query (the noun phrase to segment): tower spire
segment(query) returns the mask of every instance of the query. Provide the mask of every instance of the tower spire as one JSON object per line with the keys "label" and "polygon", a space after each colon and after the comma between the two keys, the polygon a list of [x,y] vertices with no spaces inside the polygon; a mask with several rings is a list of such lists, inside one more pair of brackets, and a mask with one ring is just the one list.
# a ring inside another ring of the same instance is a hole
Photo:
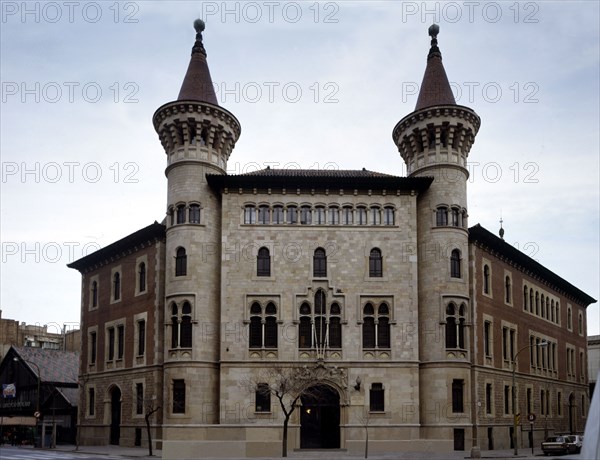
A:
{"label": "tower spire", "polygon": [[439,25],[433,24],[428,30],[431,41],[431,47],[428,54],[427,60],[427,64],[415,109],[415,111],[431,106],[442,105],[456,105],[454,97],[443,65],[442,60],[442,55],[439,49],[438,44],[437,37],[439,33]]}
{"label": "tower spire", "polygon": [[207,61],[207,54],[203,44],[203,40],[202,33],[205,28],[205,22],[197,18],[194,22],[194,27],[196,31],[196,39],[191,54],[190,62],[179,93],[177,101],[188,100],[207,102],[218,106],[218,104]]}

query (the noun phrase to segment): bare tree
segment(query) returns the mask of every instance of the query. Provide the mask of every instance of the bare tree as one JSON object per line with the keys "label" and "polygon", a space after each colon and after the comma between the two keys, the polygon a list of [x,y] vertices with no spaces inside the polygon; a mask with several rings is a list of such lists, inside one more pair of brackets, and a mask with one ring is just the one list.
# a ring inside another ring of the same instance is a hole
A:
{"label": "bare tree", "polygon": [[369,411],[365,409],[363,413],[359,415],[359,420],[360,422],[363,426],[365,430],[365,450],[364,459],[368,458],[369,436],[368,430],[370,419],[370,415]]}
{"label": "bare tree", "polygon": [[154,407],[154,401],[148,400],[146,403],[145,419],[147,431],[148,442],[149,456],[153,456],[152,443],[152,438],[151,431],[150,420],[153,414],[160,410],[160,406]]}
{"label": "bare tree", "polygon": [[274,366],[261,369],[257,374],[242,384],[255,394],[265,396],[274,396],[279,403],[284,417],[282,439],[282,457],[287,457],[288,424],[291,416],[298,405],[301,397],[309,397],[318,401],[321,397],[320,384],[336,382],[345,379],[345,371],[337,368],[325,367],[321,362],[314,366],[302,366],[292,365],[287,367],[281,366]]}

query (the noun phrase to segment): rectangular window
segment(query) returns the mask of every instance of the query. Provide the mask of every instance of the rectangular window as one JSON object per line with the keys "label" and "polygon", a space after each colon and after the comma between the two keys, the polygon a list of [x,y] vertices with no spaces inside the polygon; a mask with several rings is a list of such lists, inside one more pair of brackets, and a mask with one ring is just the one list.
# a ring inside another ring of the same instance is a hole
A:
{"label": "rectangular window", "polygon": [[117,328],[118,342],[118,352],[117,359],[123,359],[124,349],[124,326],[120,324]]}
{"label": "rectangular window", "polygon": [[542,390],[540,392],[540,403],[541,415],[544,415],[545,413],[545,392],[546,391]]}
{"label": "rectangular window", "polygon": [[112,327],[108,329],[108,360],[111,361],[114,359],[115,345],[115,331]]}
{"label": "rectangular window", "polygon": [[378,208],[373,207],[372,209],[371,207],[371,224],[374,225],[380,225],[381,223],[381,218],[380,209]]}
{"label": "rectangular window", "polygon": [[515,342],[516,332],[514,329],[510,329],[510,335],[509,333],[510,343],[510,358],[512,362],[514,360],[515,352]]}
{"label": "rectangular window", "polygon": [[367,223],[367,212],[366,208],[359,207],[358,209],[357,207],[357,224],[360,225],[366,225]]}
{"label": "rectangular window", "polygon": [[384,399],[384,389],[382,383],[372,383],[370,391],[370,412],[382,412],[385,410]]}
{"label": "rectangular window", "polygon": [[321,225],[325,224],[326,223],[325,212],[325,208],[321,207],[316,207],[315,210],[315,223]]}
{"label": "rectangular window", "polygon": [[145,334],[146,324],[145,320],[141,320],[137,322],[138,328],[138,337],[137,352],[138,356],[143,356],[145,353]]}
{"label": "rectangular window", "polygon": [[269,208],[266,206],[260,206],[258,212],[258,223],[261,224],[269,224]]}
{"label": "rectangular window", "polygon": [[144,412],[144,392],[143,383],[136,383],[136,414],[143,414]]}
{"label": "rectangular window", "polygon": [[271,395],[269,385],[266,383],[258,383],[255,395],[255,412],[270,412],[271,408]]}
{"label": "rectangular window", "polygon": [[557,412],[558,416],[562,416],[562,394],[561,392],[557,392]]}
{"label": "rectangular window", "polygon": [[394,225],[395,221],[394,220],[394,209],[390,207],[386,207],[385,209],[384,207],[384,224],[387,225]]}
{"label": "rectangular window", "polygon": [[509,411],[510,405],[510,388],[507,384],[504,387],[504,414],[510,414],[510,409]]}
{"label": "rectangular window", "polygon": [[531,388],[527,388],[526,394],[526,398],[527,410],[528,414],[529,414],[533,413],[532,398],[532,390]]}
{"label": "rectangular window", "polygon": [[484,352],[486,357],[491,357],[491,322],[485,320],[484,325]]}
{"label": "rectangular window", "polygon": [[90,416],[94,416],[95,414],[95,388],[89,388],[88,391],[88,415]]}
{"label": "rectangular window", "polygon": [[504,360],[508,360],[508,329],[507,327],[503,327],[502,334],[502,342],[503,358]]}
{"label": "rectangular window", "polygon": [[186,388],[184,379],[177,379],[173,381],[172,407],[172,414],[181,414],[185,413]]}
{"label": "rectangular window", "polygon": [[97,336],[96,332],[91,332],[90,335],[90,364],[94,364],[96,363],[97,351]]}
{"label": "rectangular window", "polygon": [[463,389],[464,381],[461,379],[454,379],[452,382],[452,413],[461,413],[464,411],[463,396]]}
{"label": "rectangular window", "polygon": [[486,391],[485,395],[486,401],[486,414],[492,414],[492,384],[487,382],[486,387]]}

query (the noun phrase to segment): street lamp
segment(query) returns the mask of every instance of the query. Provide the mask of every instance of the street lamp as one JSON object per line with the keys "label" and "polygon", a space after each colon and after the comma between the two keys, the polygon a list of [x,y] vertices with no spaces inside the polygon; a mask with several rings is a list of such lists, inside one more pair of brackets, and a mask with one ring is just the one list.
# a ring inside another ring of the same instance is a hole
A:
{"label": "street lamp", "polygon": [[34,415],[36,419],[36,432],[38,425],[38,420],[40,416],[40,397],[41,377],[41,373],[38,365],[32,361],[26,360],[21,357],[14,356],[13,361],[17,362],[21,361],[29,364],[35,366],[37,373],[37,394],[36,411]]}
{"label": "street lamp", "polygon": [[512,392],[511,390],[512,398],[513,426],[513,436],[514,456],[518,455],[517,436],[517,428],[516,407],[515,384],[516,362],[517,357],[523,350],[538,346],[542,347],[546,347],[548,343],[545,339],[540,342],[533,344],[528,344],[517,351],[517,352],[512,358]]}

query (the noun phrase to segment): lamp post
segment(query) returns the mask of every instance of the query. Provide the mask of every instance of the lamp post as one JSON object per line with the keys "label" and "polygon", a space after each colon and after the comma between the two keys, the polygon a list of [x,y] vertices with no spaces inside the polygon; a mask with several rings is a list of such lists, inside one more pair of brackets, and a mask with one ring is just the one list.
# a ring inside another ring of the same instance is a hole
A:
{"label": "lamp post", "polygon": [[523,350],[539,346],[544,347],[548,345],[548,343],[545,339],[538,343],[532,344],[528,344],[517,351],[517,352],[512,358],[512,387],[511,391],[512,397],[513,427],[513,436],[514,456],[518,455],[517,436],[517,429],[516,408],[515,385],[516,364],[516,360],[518,356]]}
{"label": "lamp post", "polygon": [[22,361],[29,364],[35,366],[37,373],[37,392],[36,411],[34,415],[36,419],[36,432],[37,430],[39,417],[40,415],[40,399],[41,377],[41,373],[38,365],[32,361],[26,360],[21,357],[15,357],[12,359],[16,362]]}

